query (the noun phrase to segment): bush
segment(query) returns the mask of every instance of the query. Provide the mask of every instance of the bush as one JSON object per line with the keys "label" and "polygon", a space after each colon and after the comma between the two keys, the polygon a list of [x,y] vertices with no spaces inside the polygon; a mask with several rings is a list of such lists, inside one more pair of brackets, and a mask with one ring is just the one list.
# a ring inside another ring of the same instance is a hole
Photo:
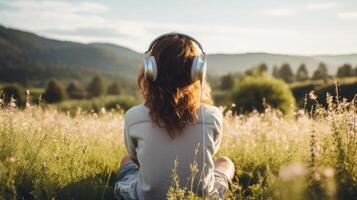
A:
{"label": "bush", "polygon": [[11,103],[10,102],[12,97],[13,98],[16,100],[16,105],[20,107],[23,107],[25,103],[24,90],[20,85],[16,84],[12,84],[5,86],[2,90],[4,100],[5,104]]}
{"label": "bush", "polygon": [[244,113],[253,111],[255,109],[260,112],[263,112],[265,109],[264,103],[268,104],[274,108],[279,108],[285,115],[291,111],[290,106],[295,106],[295,100],[287,84],[280,80],[275,79],[264,76],[260,77],[246,77],[238,84],[236,88],[232,93],[231,97],[236,106],[233,108],[235,113]]}
{"label": "bush", "polygon": [[59,82],[55,80],[51,80],[48,85],[43,95],[43,99],[48,103],[54,103],[63,101],[67,96],[66,92],[63,87]]}

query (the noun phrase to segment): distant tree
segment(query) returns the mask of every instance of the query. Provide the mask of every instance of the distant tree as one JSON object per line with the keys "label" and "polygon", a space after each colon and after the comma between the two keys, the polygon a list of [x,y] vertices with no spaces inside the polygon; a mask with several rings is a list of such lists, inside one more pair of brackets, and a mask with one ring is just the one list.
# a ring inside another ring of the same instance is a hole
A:
{"label": "distant tree", "polygon": [[61,84],[56,80],[51,80],[48,84],[43,95],[43,99],[48,103],[55,103],[60,102],[67,98],[67,95],[65,90]]}
{"label": "distant tree", "polygon": [[3,97],[0,97],[4,99],[5,104],[7,104],[11,102],[11,98],[15,99],[15,102],[18,107],[23,107],[25,103],[24,92],[24,90],[20,85],[16,84],[11,84],[7,85],[2,89]]}
{"label": "distant tree", "polygon": [[234,86],[235,81],[233,75],[229,73],[229,74],[222,76],[220,80],[220,89],[223,90],[229,90],[233,88]]}
{"label": "distant tree", "polygon": [[301,64],[297,71],[296,76],[296,80],[299,81],[304,81],[308,79],[308,72],[306,67],[305,64]]}
{"label": "distant tree", "polygon": [[79,85],[76,81],[73,81],[69,83],[66,89],[68,96],[73,99],[83,99],[85,96],[86,95],[85,92]]}
{"label": "distant tree", "polygon": [[294,75],[291,69],[289,64],[285,63],[284,63],[280,69],[279,72],[280,79],[281,77],[285,82],[290,83],[294,81]]}
{"label": "distant tree", "polygon": [[90,97],[97,97],[105,95],[106,91],[106,88],[105,83],[102,77],[98,75],[96,75],[89,84],[87,88],[87,91]]}
{"label": "distant tree", "polygon": [[272,76],[275,78],[280,78],[279,70],[278,66],[275,65],[273,68],[272,72]]}
{"label": "distant tree", "polygon": [[257,70],[262,73],[266,73],[268,70],[268,65],[267,67],[266,63],[261,63],[261,64],[257,66]]}
{"label": "distant tree", "polygon": [[338,68],[337,75],[337,77],[349,77],[354,76],[354,68],[353,70],[352,65],[348,64],[346,64],[342,65],[342,66]]}
{"label": "distant tree", "polygon": [[112,84],[108,86],[108,91],[107,93],[111,95],[119,95],[121,92],[121,90],[118,84],[114,82],[113,84],[112,82]]}
{"label": "distant tree", "polygon": [[251,76],[260,76],[266,73],[267,73],[268,69],[268,67],[265,63],[261,63],[263,64],[258,65],[254,67],[253,67],[245,72],[246,75]]}
{"label": "distant tree", "polygon": [[320,79],[324,79],[328,77],[328,73],[327,68],[325,64],[321,62],[321,64],[320,62],[316,71],[315,71],[312,78],[315,80]]}

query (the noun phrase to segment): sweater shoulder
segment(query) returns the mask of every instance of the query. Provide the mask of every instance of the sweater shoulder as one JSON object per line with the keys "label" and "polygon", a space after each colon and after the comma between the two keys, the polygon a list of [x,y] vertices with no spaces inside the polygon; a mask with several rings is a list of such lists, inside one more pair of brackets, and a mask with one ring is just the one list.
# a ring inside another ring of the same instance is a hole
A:
{"label": "sweater shoulder", "polygon": [[136,123],[143,122],[148,122],[150,121],[149,116],[149,110],[144,104],[141,104],[134,106],[128,110],[125,114],[125,121],[128,126],[129,126]]}

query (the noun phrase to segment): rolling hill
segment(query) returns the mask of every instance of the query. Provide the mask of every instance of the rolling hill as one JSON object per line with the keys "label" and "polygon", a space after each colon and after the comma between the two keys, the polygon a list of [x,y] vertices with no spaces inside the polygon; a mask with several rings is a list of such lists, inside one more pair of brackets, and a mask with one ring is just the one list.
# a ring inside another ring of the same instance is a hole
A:
{"label": "rolling hill", "polygon": [[[45,38],[32,33],[0,26],[0,82],[17,82],[25,84],[42,85],[52,78],[63,80],[70,80],[75,79],[81,81],[88,81],[95,74],[100,74],[110,81],[114,80],[125,83],[134,83],[135,78],[143,58],[143,54],[125,47],[108,43],[94,43],[86,44]],[[242,54],[212,54],[208,55],[208,73],[214,76],[219,76],[231,72],[243,72],[248,69],[263,62],[267,64],[271,70],[274,65],[280,66],[283,63],[289,63],[295,72],[301,63],[305,63],[310,73],[315,69],[319,62],[326,62],[330,74],[335,74],[339,66],[345,63],[349,63],[353,65],[357,65],[357,54],[343,55],[324,55],[310,56],[288,55],[264,53],[246,53]]]}
{"label": "rolling hill", "polygon": [[[114,50],[106,47],[109,45],[93,44],[84,44],[72,42],[53,40],[38,36],[34,34],[13,29],[10,29],[0,26],[0,81],[7,82],[22,82],[20,83],[34,82],[38,84],[51,78],[66,79],[74,79],[85,80],[89,79],[95,74],[99,73],[109,79],[124,80],[132,80],[136,73],[140,65],[141,60],[127,55],[130,50],[123,48]],[[136,54],[133,50],[131,54]]]}

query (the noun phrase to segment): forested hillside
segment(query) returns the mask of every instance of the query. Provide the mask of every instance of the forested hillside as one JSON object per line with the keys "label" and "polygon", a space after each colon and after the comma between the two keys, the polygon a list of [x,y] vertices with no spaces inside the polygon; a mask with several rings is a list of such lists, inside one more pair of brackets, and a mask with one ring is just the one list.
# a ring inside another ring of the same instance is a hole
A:
{"label": "forested hillside", "polygon": [[[74,79],[84,81],[91,79],[94,74],[98,73],[109,79],[113,79],[125,81],[133,78],[138,69],[140,61],[135,57],[128,57],[129,48],[122,56],[119,51],[114,51],[99,45],[89,44],[85,44],[55,40],[44,38],[31,33],[10,29],[0,26],[0,80],[3,82],[17,82],[27,84],[41,85],[50,78],[65,79]],[[133,54],[137,54],[133,50]]]}

